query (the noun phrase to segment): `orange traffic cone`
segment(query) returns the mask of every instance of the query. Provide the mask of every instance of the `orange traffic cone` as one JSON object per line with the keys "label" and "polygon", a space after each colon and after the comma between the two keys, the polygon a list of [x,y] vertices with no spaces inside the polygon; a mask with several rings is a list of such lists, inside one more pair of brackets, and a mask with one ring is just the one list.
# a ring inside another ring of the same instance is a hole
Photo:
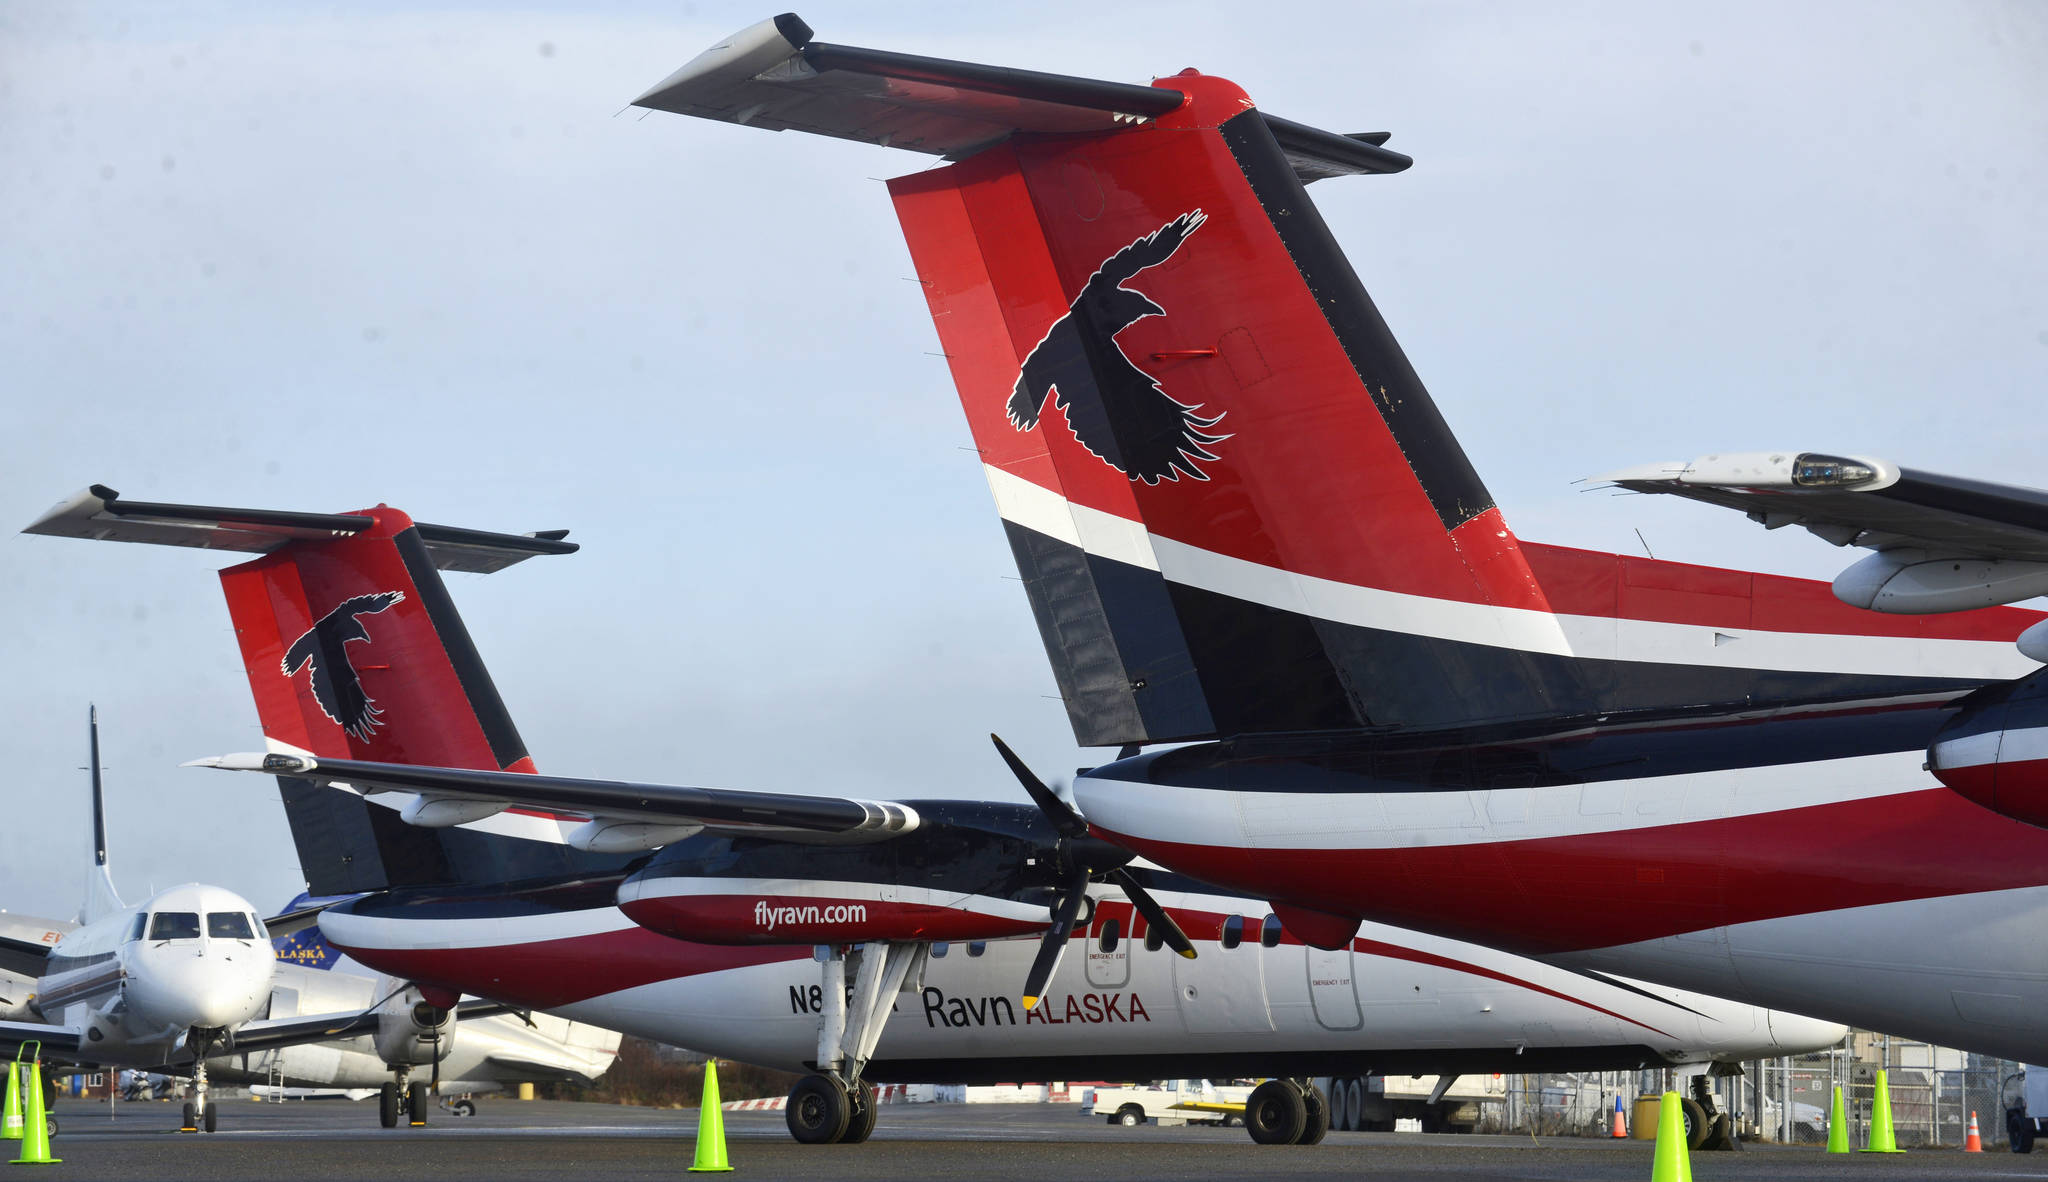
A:
{"label": "orange traffic cone", "polygon": [[1621,1098],[1617,1095],[1612,1116],[1612,1129],[1611,1136],[1616,1139],[1624,1139],[1628,1136],[1623,1115],[1623,1103]]}
{"label": "orange traffic cone", "polygon": [[1973,1110],[1970,1116],[1964,1152],[1971,1153],[1982,1153],[1982,1145],[1978,1123],[1977,1113]]}

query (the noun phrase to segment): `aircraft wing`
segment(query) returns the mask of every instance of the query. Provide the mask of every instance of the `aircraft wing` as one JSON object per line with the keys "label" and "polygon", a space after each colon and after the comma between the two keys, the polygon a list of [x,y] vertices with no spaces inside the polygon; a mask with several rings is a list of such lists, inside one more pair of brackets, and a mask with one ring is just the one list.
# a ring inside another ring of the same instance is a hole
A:
{"label": "aircraft wing", "polygon": [[0,934],[0,970],[33,977],[40,976],[53,944],[28,940],[13,936]]}
{"label": "aircraft wing", "polygon": [[[1645,465],[1590,478],[1633,491],[1673,495],[1736,510],[1770,530],[1794,524],[1837,546],[1854,546],[1875,551],[1836,578],[1835,595],[1857,607],[1908,614],[1960,611],[2016,602],[2048,593],[2048,491],[1919,471],[1869,457],[1783,451],[1710,455],[1690,461]],[[2022,635],[2019,647],[2036,660],[2048,660],[2048,632],[2036,628]]]}
{"label": "aircraft wing", "polygon": [[10,1062],[28,1042],[40,1042],[42,1058],[69,1060],[77,1056],[83,1044],[85,1034],[81,1028],[28,1022],[0,1021],[0,1055]]}
{"label": "aircraft wing", "polygon": [[292,935],[318,924],[320,914],[346,897],[339,897],[314,905],[293,909],[265,919],[264,926],[272,938]]}
{"label": "aircraft wing", "polygon": [[[918,825],[918,814],[906,804],[840,797],[808,796],[572,778],[511,772],[408,765],[283,754],[244,753],[191,761],[185,764],[300,778],[371,793],[390,791],[417,793],[422,803],[451,802],[480,806],[482,811],[463,815],[470,820],[510,806],[579,814],[599,825],[650,826],[678,831],[670,841],[702,828],[777,834],[797,841],[842,842],[876,841],[910,831]],[[436,824],[418,802],[401,814],[420,823]]]}
{"label": "aircraft wing", "polygon": [[[374,1031],[378,1022],[379,1008],[252,1021],[244,1024],[234,1034],[232,1052],[237,1054],[258,1052],[275,1048],[316,1042]],[[455,1011],[458,1021],[515,1012],[515,1008],[503,1003],[475,999],[459,1003]]]}
{"label": "aircraft wing", "polygon": [[[1181,106],[1187,96],[1171,87],[1099,80],[825,43],[797,15],[785,13],[730,36],[634,100],[638,106],[777,131],[793,130],[963,159],[1015,133],[1056,134],[1099,132],[1146,122]],[[1411,158],[1384,148],[1386,133],[1338,134],[1262,113],[1292,167],[1305,182],[1341,175],[1399,172],[1412,164]]]}

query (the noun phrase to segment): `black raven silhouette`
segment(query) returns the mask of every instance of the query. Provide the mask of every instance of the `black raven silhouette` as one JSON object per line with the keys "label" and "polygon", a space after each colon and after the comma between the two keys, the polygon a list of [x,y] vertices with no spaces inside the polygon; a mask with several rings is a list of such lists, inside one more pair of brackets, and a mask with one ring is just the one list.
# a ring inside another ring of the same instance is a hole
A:
{"label": "black raven silhouette", "polygon": [[1130,478],[1152,484],[1186,475],[1198,480],[1209,479],[1196,462],[1218,460],[1208,448],[1230,436],[1208,433],[1225,415],[1202,417],[1196,413],[1202,406],[1185,404],[1165,393],[1157,381],[1131,362],[1114,340],[1118,333],[1143,317],[1165,315],[1165,310],[1144,294],[1121,286],[1142,271],[1165,262],[1207,218],[1196,209],[1143,236],[1105,260],[1024,361],[1007,405],[1007,417],[1019,432],[1037,427],[1047,395],[1053,393],[1072,433],[1085,448]]}
{"label": "black raven silhouette", "polygon": [[325,714],[358,741],[369,741],[381,713],[364,691],[358,675],[349,660],[344,645],[350,641],[371,641],[358,617],[382,612],[404,600],[404,592],[392,591],[354,596],[334,608],[291,644],[281,662],[282,672],[288,679],[303,667],[310,666],[310,684],[315,700]]}

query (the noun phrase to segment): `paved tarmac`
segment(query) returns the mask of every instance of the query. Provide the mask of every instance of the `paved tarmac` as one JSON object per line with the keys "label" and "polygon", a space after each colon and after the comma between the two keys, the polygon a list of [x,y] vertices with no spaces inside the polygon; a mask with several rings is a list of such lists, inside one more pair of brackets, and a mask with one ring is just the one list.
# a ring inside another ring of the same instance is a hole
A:
{"label": "paved tarmac", "polygon": [[[1036,1182],[1143,1182],[1148,1179],[1441,1178],[1460,1182],[1648,1180],[1651,1162],[1648,1142],[1333,1132],[1321,1147],[1257,1147],[1238,1129],[1113,1127],[1064,1105],[912,1105],[884,1107],[873,1141],[863,1146],[801,1147],[787,1137],[780,1112],[728,1113],[729,1154],[738,1178],[764,1180],[1032,1179]],[[141,1182],[184,1179],[308,1182],[324,1179],[430,1179],[434,1182],[493,1182],[500,1179],[677,1179],[692,1161],[697,1113],[592,1105],[483,1099],[476,1117],[458,1118],[435,1111],[427,1128],[377,1128],[375,1104],[332,1101],[280,1103],[222,1102],[217,1134],[178,1135],[176,1109],[167,1103],[123,1104],[109,1118],[106,1107],[68,1100],[57,1110],[62,1126],[54,1147],[64,1164],[40,1169],[0,1165],[0,1175]],[[1831,1158],[1815,1148],[1752,1147],[1741,1153],[1694,1154],[1695,1179],[1896,1180],[2048,1177],[2048,1152],[2022,1157],[2000,1150],[1972,1156],[1951,1150]]]}

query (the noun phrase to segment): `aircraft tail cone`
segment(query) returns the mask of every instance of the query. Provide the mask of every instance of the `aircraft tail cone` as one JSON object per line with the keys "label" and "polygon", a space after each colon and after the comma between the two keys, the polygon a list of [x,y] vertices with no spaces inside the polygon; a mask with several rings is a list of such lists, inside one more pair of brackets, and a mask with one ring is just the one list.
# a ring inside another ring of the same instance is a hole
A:
{"label": "aircraft tail cone", "polygon": [[715,1060],[707,1057],[700,1109],[700,1116],[694,1161],[689,1172],[730,1172],[716,1070]]}
{"label": "aircraft tail cone", "polygon": [[1970,1116],[1964,1151],[1968,1153],[1979,1153],[1983,1152],[1977,1114],[1973,1109]]}
{"label": "aircraft tail cone", "polygon": [[1904,1151],[1897,1149],[1888,1091],[1887,1074],[1884,1070],[1878,1070],[1875,1079],[1875,1098],[1868,1144],[1862,1152],[1885,1153],[1899,1153]]}
{"label": "aircraft tail cone", "polygon": [[1666,1091],[1661,1097],[1657,1133],[1654,1150],[1652,1182],[1691,1182],[1689,1152],[1680,1097],[1676,1091]]}
{"label": "aircraft tail cone", "polygon": [[1838,1085],[1833,1088],[1833,1094],[1828,1125],[1828,1139],[1826,1152],[1845,1154],[1851,1152],[1848,1142],[1848,1130],[1842,1088]]}
{"label": "aircraft tail cone", "polygon": [[0,1140],[22,1140],[24,1136],[24,1126],[19,1072],[11,1064],[7,1070],[4,1107],[4,1115],[0,1115]]}
{"label": "aircraft tail cone", "polygon": [[1624,1139],[1628,1136],[1623,1114],[1623,1101],[1618,1094],[1615,1099],[1612,1121],[1612,1137],[1616,1139]]}
{"label": "aircraft tail cone", "polygon": [[63,1160],[52,1157],[47,1124],[47,1112],[44,1102],[39,1056],[25,1064],[18,1059],[10,1068],[10,1075],[26,1074],[26,1079],[20,1086],[24,1094],[23,1115],[23,1141],[22,1156],[12,1160],[12,1164],[56,1164]]}

